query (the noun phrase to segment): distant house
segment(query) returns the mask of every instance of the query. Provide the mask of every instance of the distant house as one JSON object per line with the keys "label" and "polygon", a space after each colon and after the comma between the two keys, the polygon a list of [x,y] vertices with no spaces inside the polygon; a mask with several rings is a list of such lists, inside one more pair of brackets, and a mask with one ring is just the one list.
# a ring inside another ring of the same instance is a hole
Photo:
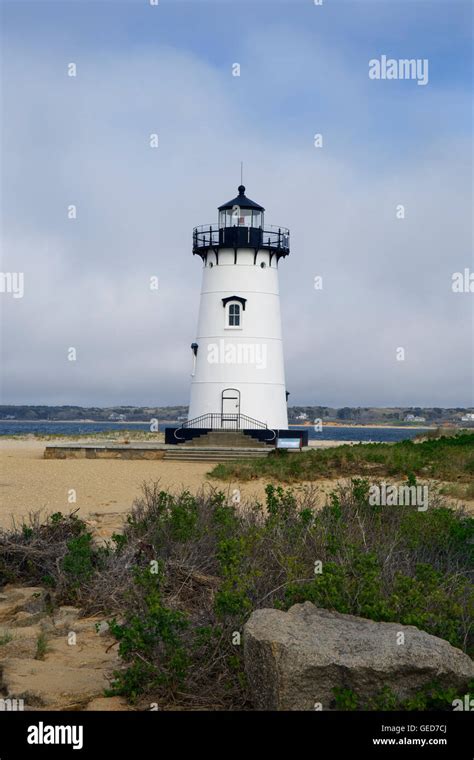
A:
{"label": "distant house", "polygon": [[109,415],[108,419],[112,421],[125,421],[126,419],[126,415],[124,414],[119,414],[114,412]]}
{"label": "distant house", "polygon": [[295,419],[300,420],[306,420],[308,419],[308,415],[305,413],[301,413],[295,417]]}
{"label": "distant house", "polygon": [[405,418],[405,421],[410,422],[425,422],[426,418],[421,416],[417,416],[412,414],[407,414]]}
{"label": "distant house", "polygon": [[461,421],[466,422],[474,422],[474,413],[466,413],[465,415],[461,417]]}

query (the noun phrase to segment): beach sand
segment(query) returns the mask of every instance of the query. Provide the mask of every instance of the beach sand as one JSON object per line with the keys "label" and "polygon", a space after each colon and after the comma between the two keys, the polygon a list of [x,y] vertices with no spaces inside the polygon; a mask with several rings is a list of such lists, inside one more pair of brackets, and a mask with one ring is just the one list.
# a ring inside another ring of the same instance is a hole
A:
{"label": "beach sand", "polygon": [[[66,514],[76,509],[82,518],[90,520],[99,533],[105,535],[119,528],[124,515],[129,514],[134,500],[140,496],[143,482],[159,481],[161,488],[176,491],[186,488],[194,493],[201,488],[222,490],[231,493],[234,488],[240,487],[242,501],[255,497],[263,500],[266,481],[253,481],[242,484],[207,480],[206,475],[216,464],[212,462],[188,462],[152,460],[80,459],[43,459],[45,445],[53,442],[30,439],[22,440],[3,438],[0,442],[0,527],[11,527],[12,518],[21,523],[22,517],[39,510],[45,515],[52,512],[60,511]],[[318,481],[317,487],[322,494],[334,486],[334,480]],[[68,503],[70,488],[76,491],[76,503]]]}
{"label": "beach sand", "polygon": [[[91,524],[99,536],[108,537],[113,532],[120,529],[124,516],[130,512],[134,500],[140,496],[143,483],[157,481],[164,490],[178,491],[185,488],[194,493],[201,488],[222,490],[230,495],[235,487],[240,489],[242,502],[255,498],[264,501],[264,489],[268,479],[241,483],[210,480],[205,476],[214,466],[214,462],[188,462],[152,460],[80,459],[43,459],[44,448],[50,441],[0,438],[0,527],[11,527],[13,517],[20,525],[23,517],[40,509],[44,516],[53,512],[60,511],[66,514],[77,509],[80,516]],[[336,486],[337,480],[323,479],[310,484],[306,483],[293,484],[292,488],[296,491],[310,487],[317,490],[323,505],[327,493]],[[67,501],[72,488],[76,493],[76,503]],[[338,446],[340,442],[326,441],[325,446]],[[465,502],[468,509],[474,509],[474,502]]]}

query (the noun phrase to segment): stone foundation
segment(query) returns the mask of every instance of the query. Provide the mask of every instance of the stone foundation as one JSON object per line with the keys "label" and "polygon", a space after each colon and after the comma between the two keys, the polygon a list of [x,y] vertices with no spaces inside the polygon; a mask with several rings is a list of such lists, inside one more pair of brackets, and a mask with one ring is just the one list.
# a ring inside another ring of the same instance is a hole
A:
{"label": "stone foundation", "polygon": [[151,446],[125,445],[102,445],[98,446],[83,444],[62,444],[58,445],[47,445],[44,452],[44,459],[75,459],[79,458],[96,459],[121,459],[130,460],[134,459],[157,460],[164,458],[166,451],[164,447]]}

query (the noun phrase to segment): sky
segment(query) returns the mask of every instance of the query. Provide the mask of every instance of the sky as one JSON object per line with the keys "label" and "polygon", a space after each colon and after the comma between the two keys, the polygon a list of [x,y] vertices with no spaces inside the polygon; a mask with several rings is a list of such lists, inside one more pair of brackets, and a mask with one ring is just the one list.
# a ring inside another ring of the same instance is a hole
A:
{"label": "sky", "polygon": [[[292,403],[334,406],[474,406],[474,291],[453,292],[453,273],[474,273],[472,246],[472,3],[455,0],[322,0],[255,0],[251,2],[162,0],[41,1],[1,1],[1,272],[24,273],[24,297],[1,291],[1,400],[3,404],[161,405],[188,404],[191,366],[190,344],[195,340],[201,276],[201,259],[192,255],[192,227],[217,221],[217,207],[237,194],[242,160],[247,195],[266,208],[266,222],[291,228],[291,254],[279,264],[287,389]],[[428,60],[428,83],[421,86],[415,79],[370,79],[369,60],[387,58]],[[158,134],[158,148],[149,147],[151,134]],[[159,289],[149,289],[151,277],[158,277]],[[67,218],[70,205],[76,207],[76,218]]]}

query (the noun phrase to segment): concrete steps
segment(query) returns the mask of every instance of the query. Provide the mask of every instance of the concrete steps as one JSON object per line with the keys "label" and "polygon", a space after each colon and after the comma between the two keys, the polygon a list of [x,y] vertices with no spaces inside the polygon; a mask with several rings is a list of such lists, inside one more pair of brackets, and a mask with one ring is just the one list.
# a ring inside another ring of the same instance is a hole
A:
{"label": "concrete steps", "polygon": [[254,459],[267,457],[272,449],[270,447],[256,448],[206,447],[188,446],[179,445],[166,450],[164,460],[187,461],[212,461],[219,462],[230,461],[240,459]]}
{"label": "concrete steps", "polygon": [[266,457],[273,448],[240,431],[220,430],[206,433],[191,440],[167,449],[164,458],[165,460],[186,461],[210,461],[221,462],[239,459],[252,459]]}
{"label": "concrete steps", "polygon": [[257,449],[267,449],[266,444],[240,431],[224,431],[212,431],[179,445],[180,447],[193,448],[211,447],[212,448],[234,448]]}

